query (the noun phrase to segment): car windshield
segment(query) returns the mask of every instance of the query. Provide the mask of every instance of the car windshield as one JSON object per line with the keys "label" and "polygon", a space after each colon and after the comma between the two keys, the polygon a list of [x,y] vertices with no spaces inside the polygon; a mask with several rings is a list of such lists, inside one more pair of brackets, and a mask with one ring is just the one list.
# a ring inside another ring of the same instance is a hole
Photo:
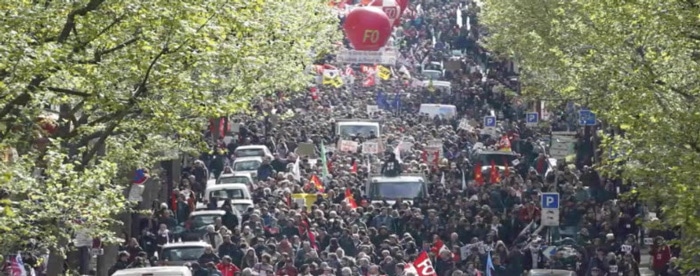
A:
{"label": "car windshield", "polygon": [[575,275],[572,271],[558,270],[546,270],[542,269],[544,270],[532,270],[527,274],[530,276],[568,276]]}
{"label": "car windshield", "polygon": [[209,195],[209,198],[217,198],[218,200],[233,199],[248,199],[243,192],[243,190],[239,189],[231,189],[227,190],[221,190],[211,191]]}
{"label": "car windshield", "polygon": [[497,166],[513,166],[512,162],[517,159],[516,155],[505,153],[489,153],[487,154],[479,154],[478,161],[484,166],[488,166],[492,164],[492,162]]}
{"label": "car windshield", "polygon": [[215,219],[221,215],[212,214],[208,214],[206,215],[197,215],[191,216],[191,225],[193,229],[198,229],[204,227],[208,225],[214,224]]}
{"label": "car windshield", "polygon": [[423,195],[425,183],[421,182],[372,182],[370,190],[370,198],[377,199],[395,200],[398,199],[407,199],[411,200],[415,198]]}
{"label": "car windshield", "polygon": [[378,135],[379,131],[378,127],[375,125],[339,125],[339,134],[343,137],[348,137],[357,135],[358,133],[364,137],[369,137],[372,132],[375,136]]}
{"label": "car windshield", "polygon": [[193,246],[191,247],[178,247],[168,248],[164,248],[161,255],[160,253],[161,259],[175,262],[184,261],[194,261],[198,260],[200,256],[205,252],[205,248],[200,246]]}
{"label": "car windshield", "polygon": [[247,161],[235,162],[233,168],[234,171],[250,171],[257,170],[262,162],[255,160],[249,160],[251,161]]}
{"label": "car windshield", "polygon": [[233,206],[240,212],[238,213],[243,213],[247,212],[248,207],[252,207],[251,206],[250,204],[235,204],[234,202]]}
{"label": "car windshield", "polygon": [[244,184],[248,184],[249,182],[249,178],[244,176],[221,176],[218,181],[217,184],[235,184],[239,183]]}
{"label": "car windshield", "polygon": [[251,148],[249,149],[236,149],[234,153],[236,157],[242,157],[259,156],[261,157],[265,155],[264,152],[264,150],[260,148]]}
{"label": "car windshield", "polygon": [[430,70],[426,70],[422,72],[422,74],[426,79],[439,80],[442,78],[442,73],[439,71]]}

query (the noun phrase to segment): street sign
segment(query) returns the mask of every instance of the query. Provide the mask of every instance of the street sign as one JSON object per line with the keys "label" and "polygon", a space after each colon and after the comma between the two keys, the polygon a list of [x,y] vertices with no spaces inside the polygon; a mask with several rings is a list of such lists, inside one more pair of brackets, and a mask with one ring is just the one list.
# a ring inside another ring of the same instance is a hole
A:
{"label": "street sign", "polygon": [[526,125],[529,126],[535,126],[538,124],[539,118],[539,114],[536,112],[529,112],[531,113],[526,113]]}
{"label": "street sign", "polygon": [[398,56],[397,52],[395,48],[385,48],[378,51],[345,50],[338,53],[336,57],[336,61],[340,63],[359,64],[377,64],[394,66],[398,60]]}
{"label": "street sign", "polygon": [[484,119],[483,123],[485,128],[495,128],[496,126],[496,117],[494,116],[485,116]]}
{"label": "street sign", "polygon": [[559,226],[559,220],[560,214],[559,209],[544,209],[542,210],[541,219],[541,224],[544,226]]}
{"label": "street sign", "polygon": [[541,205],[542,209],[559,209],[559,201],[560,197],[559,193],[542,193],[541,198]]}
{"label": "street sign", "polygon": [[584,126],[595,126],[596,124],[596,117],[595,113],[594,113],[589,110],[584,110],[586,109],[582,110],[579,110],[579,125]]}

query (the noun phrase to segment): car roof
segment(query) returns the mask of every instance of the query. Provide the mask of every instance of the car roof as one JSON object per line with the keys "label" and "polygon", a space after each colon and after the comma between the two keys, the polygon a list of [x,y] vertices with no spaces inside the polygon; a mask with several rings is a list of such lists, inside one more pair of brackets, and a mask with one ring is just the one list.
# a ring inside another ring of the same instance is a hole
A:
{"label": "car roof", "polygon": [[382,176],[378,176],[370,178],[372,181],[376,181],[380,183],[383,182],[393,182],[391,183],[398,182],[424,182],[424,178],[420,176],[398,176],[394,177]]}
{"label": "car roof", "polygon": [[[164,275],[162,273],[166,273],[189,272],[189,268],[182,266],[160,266],[156,267],[152,267],[132,268],[122,269],[117,271],[112,275],[116,276],[125,275],[138,275],[152,273],[159,273],[156,275]],[[181,274],[184,275],[186,274]]]}
{"label": "car roof", "polygon": [[240,183],[232,183],[228,184],[218,184],[214,186],[208,187],[207,186],[206,191],[210,191],[227,190],[232,190],[239,189],[248,190],[248,188],[246,184]]}
{"label": "car roof", "polygon": [[190,216],[205,215],[224,215],[226,211],[222,210],[198,210],[190,213]]}
{"label": "car roof", "polygon": [[218,177],[220,178],[233,177],[237,176],[240,177],[245,177],[252,178],[249,173],[235,172],[234,173],[222,174]]}
{"label": "car roof", "polygon": [[251,161],[257,161],[262,162],[263,160],[263,158],[259,156],[249,156],[247,157],[239,157],[234,160],[234,163],[240,162]]}
{"label": "car roof", "polygon": [[245,145],[243,146],[239,146],[235,149],[237,150],[242,149],[263,149],[267,147],[264,145]]}
{"label": "car roof", "polygon": [[253,200],[249,199],[231,199],[231,204],[254,204]]}
{"label": "car roof", "polygon": [[[202,247],[206,247],[210,246],[208,243],[200,241],[194,241],[190,242],[184,242],[168,243],[163,245],[163,248],[168,248],[187,247],[196,247],[200,246]],[[194,211],[197,212],[203,212],[201,211]]]}

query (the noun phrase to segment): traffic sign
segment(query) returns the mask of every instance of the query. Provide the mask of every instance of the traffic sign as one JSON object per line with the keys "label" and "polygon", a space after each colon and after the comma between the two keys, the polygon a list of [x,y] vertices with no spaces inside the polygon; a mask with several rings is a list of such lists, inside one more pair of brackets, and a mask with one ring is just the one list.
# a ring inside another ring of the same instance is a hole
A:
{"label": "traffic sign", "polygon": [[496,126],[496,117],[494,116],[485,116],[483,121],[484,127],[489,128],[495,128]]}
{"label": "traffic sign", "polygon": [[560,214],[559,209],[544,209],[542,210],[541,219],[541,224],[544,226],[559,226],[559,220]]}
{"label": "traffic sign", "polygon": [[560,196],[559,193],[542,193],[541,198],[541,207],[544,209],[559,209],[560,203],[559,198],[560,200]]}
{"label": "traffic sign", "polygon": [[536,112],[529,112],[531,113],[526,113],[526,125],[530,126],[534,126],[538,124],[539,118],[539,114]]}
{"label": "traffic sign", "polygon": [[584,110],[586,109],[582,110],[579,110],[579,125],[584,126],[592,126],[596,125],[596,117],[595,113],[594,113],[589,110]]}

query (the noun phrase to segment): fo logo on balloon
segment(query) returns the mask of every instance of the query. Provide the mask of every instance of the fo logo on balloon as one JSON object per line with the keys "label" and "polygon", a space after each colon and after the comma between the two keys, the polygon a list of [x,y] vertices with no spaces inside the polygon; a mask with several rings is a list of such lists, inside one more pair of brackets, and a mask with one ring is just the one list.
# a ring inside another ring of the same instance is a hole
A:
{"label": "fo logo on balloon", "polygon": [[378,7],[357,7],[350,11],[346,17],[344,23],[343,28],[350,43],[355,50],[368,51],[376,51],[385,46],[391,35],[392,26],[390,20],[382,9]]}
{"label": "fo logo on balloon", "polygon": [[377,43],[380,35],[378,30],[365,30],[363,38],[363,43],[367,43],[368,42],[373,43]]}

